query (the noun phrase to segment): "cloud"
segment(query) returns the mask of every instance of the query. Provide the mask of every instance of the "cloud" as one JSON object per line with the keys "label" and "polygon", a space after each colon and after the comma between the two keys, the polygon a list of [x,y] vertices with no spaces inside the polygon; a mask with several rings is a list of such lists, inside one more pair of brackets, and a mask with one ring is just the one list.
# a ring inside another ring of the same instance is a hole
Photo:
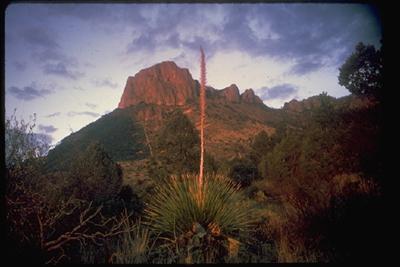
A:
{"label": "cloud", "polygon": [[59,44],[55,41],[54,35],[53,37],[46,29],[37,27],[30,27],[32,28],[25,29],[22,34],[24,40],[29,44],[35,47],[47,48],[54,49],[59,48]]}
{"label": "cloud", "polygon": [[56,113],[51,113],[51,114],[44,116],[47,118],[55,117],[61,115],[61,112],[54,112]]}
{"label": "cloud", "polygon": [[103,80],[97,79],[99,80],[94,80],[93,83],[95,86],[102,87],[118,88],[116,87],[120,86],[116,83],[112,82],[112,80],[108,79],[101,79]]}
{"label": "cloud", "polygon": [[97,105],[92,103],[86,102],[85,105],[86,106],[92,109],[94,109],[98,106]]}
{"label": "cloud", "polygon": [[29,101],[40,97],[44,97],[49,94],[53,93],[53,91],[48,89],[37,89],[35,83],[32,83],[32,85],[21,88],[16,86],[12,86],[8,88],[8,92],[18,99],[26,101]]}
{"label": "cloud", "polygon": [[34,61],[39,63],[43,67],[43,71],[47,74],[52,74],[57,75],[75,80],[84,75],[81,72],[70,70],[79,67],[79,63],[76,58],[68,55],[58,41],[58,36],[57,32],[52,31],[50,27],[32,27],[22,30],[21,35],[23,40],[28,46],[32,57]]}
{"label": "cloud", "polygon": [[60,62],[56,64],[46,64],[43,69],[44,73],[49,74],[55,75],[66,78],[76,80],[84,75],[83,73],[75,71],[72,71],[69,69],[67,67],[64,63]]}
{"label": "cloud", "polygon": [[209,55],[213,55],[216,51],[227,50],[234,50],[245,51],[254,56],[269,56],[285,60],[294,60],[299,63],[293,68],[293,73],[301,75],[314,71],[322,67],[324,63],[337,64],[343,61],[351,52],[358,41],[363,40],[377,43],[381,37],[381,30],[379,22],[368,5],[356,4],[351,5],[335,4],[236,4],[187,5],[171,4],[170,5],[138,6],[143,18],[142,22],[132,26],[132,39],[127,45],[127,53],[137,53],[141,51],[153,52],[162,49],[174,48],[186,51],[191,50],[197,50],[201,44]]}
{"label": "cloud", "polygon": [[67,113],[67,116],[72,117],[80,115],[85,115],[95,117],[95,118],[100,116],[100,114],[95,112],[86,111],[82,112],[77,112],[71,111]]}
{"label": "cloud", "polygon": [[46,125],[39,124],[38,127],[39,131],[47,133],[52,133],[58,130],[55,127],[51,125],[46,126]]}
{"label": "cloud", "polygon": [[303,61],[305,62],[300,62],[294,65],[289,72],[289,74],[302,75],[307,74],[311,72],[316,71],[325,65],[321,62]]}
{"label": "cloud", "polygon": [[14,64],[15,69],[18,71],[22,72],[22,71],[26,70],[27,66],[27,63],[25,62],[15,61]]}
{"label": "cloud", "polygon": [[49,62],[52,63],[62,61],[66,62],[70,62],[72,60],[69,58],[60,51],[58,50],[46,48],[47,49],[42,49],[38,51],[32,51],[32,57],[40,62],[45,63]]}
{"label": "cloud", "polygon": [[278,85],[270,88],[266,87],[261,88],[257,90],[257,94],[260,95],[260,96],[262,100],[281,99],[286,99],[291,96],[292,96],[297,93],[298,90],[296,86],[289,84],[285,83],[285,84]]}

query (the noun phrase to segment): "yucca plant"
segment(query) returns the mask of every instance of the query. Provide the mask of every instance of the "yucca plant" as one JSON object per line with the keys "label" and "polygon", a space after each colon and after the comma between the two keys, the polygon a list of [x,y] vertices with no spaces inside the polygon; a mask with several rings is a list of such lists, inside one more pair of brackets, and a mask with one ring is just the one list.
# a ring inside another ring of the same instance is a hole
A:
{"label": "yucca plant", "polygon": [[199,192],[199,187],[196,175],[187,174],[180,176],[172,176],[169,181],[158,184],[155,189],[155,193],[152,200],[147,206],[145,211],[145,215],[151,223],[151,227],[157,232],[171,236],[175,236],[186,233],[193,228],[193,224],[197,223],[204,227],[217,227],[221,233],[228,235],[238,231],[245,231],[250,224],[249,217],[249,209],[244,203],[244,196],[240,190],[238,185],[227,178],[219,175],[208,175],[204,181],[203,188],[204,203],[199,203],[196,198]]}
{"label": "yucca plant", "polygon": [[[161,237],[167,238],[173,242],[186,246],[195,246],[197,241],[199,249],[204,248],[209,249],[217,244],[223,244],[227,251],[225,254],[232,254],[229,250],[233,239],[238,237],[239,233],[247,232],[252,222],[250,218],[251,209],[245,199],[243,193],[239,190],[239,186],[224,176],[216,175],[209,175],[205,177],[202,187],[203,202],[199,202],[196,196],[200,195],[200,189],[197,175],[188,174],[181,176],[173,176],[168,180],[161,183],[156,186],[154,195],[151,202],[147,205],[144,215],[152,230]],[[204,240],[208,240],[207,246]]]}

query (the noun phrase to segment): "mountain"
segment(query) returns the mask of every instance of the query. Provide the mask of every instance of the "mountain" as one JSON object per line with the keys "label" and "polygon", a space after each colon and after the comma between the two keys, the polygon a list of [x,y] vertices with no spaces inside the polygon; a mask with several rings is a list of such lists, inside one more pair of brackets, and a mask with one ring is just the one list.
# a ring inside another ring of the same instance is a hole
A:
{"label": "mountain", "polygon": [[[173,62],[166,61],[140,71],[134,77],[128,77],[118,108],[137,107],[136,119],[141,122],[148,136],[151,144],[168,113],[177,108],[182,110],[199,129],[199,107],[198,103],[200,86],[198,81],[193,79],[189,71],[179,67]],[[206,86],[206,99],[207,103],[206,114],[206,129],[205,133],[207,145],[206,150],[216,158],[227,158],[238,156],[247,150],[248,140],[255,133],[264,130],[271,134],[275,130],[270,124],[274,113],[272,109],[265,106],[260,98],[256,95],[252,89],[248,89],[240,95],[239,89],[234,83],[222,89],[216,89],[210,86]]]}
{"label": "mountain", "polygon": [[133,107],[125,109],[117,109],[103,116],[94,122],[89,124],[78,131],[71,134],[65,138],[53,149],[49,151],[47,158],[47,165],[49,170],[63,170],[68,168],[71,161],[77,154],[83,151],[90,143],[98,141],[113,160],[117,161],[126,160],[139,160],[145,158],[150,154],[146,144],[143,126],[135,120],[131,113],[135,112]]}
{"label": "mountain", "polygon": [[[118,108],[124,108],[141,103],[171,106],[183,106],[198,100],[199,92],[199,82],[193,79],[188,69],[178,67],[173,61],[166,61],[140,71],[133,77],[128,77]],[[241,96],[237,86],[233,84],[221,90],[217,90],[209,86],[207,88],[207,97],[215,101],[229,103],[240,103],[263,104],[262,100],[254,94],[253,89],[247,89]]]}
{"label": "mountain", "polygon": [[[199,82],[193,79],[188,69],[178,67],[173,61],[166,61],[142,70],[135,75],[128,78],[118,106],[115,110],[67,137],[62,140],[60,144],[50,151],[48,157],[53,166],[61,166],[66,164],[69,159],[93,141],[97,141],[103,144],[105,150],[114,160],[119,162],[145,159],[152,155],[151,148],[155,141],[163,124],[171,111],[181,109],[199,130]],[[224,160],[242,156],[248,151],[251,139],[260,131],[266,131],[270,136],[278,129],[282,129],[291,125],[298,126],[301,122],[305,112],[318,106],[319,101],[318,96],[301,101],[293,100],[285,105],[282,109],[274,109],[267,107],[252,89],[246,89],[241,95],[239,89],[234,83],[222,89],[216,89],[210,86],[206,86],[206,122],[205,130],[206,152],[218,160]],[[342,105],[349,105],[352,100],[341,100]]]}
{"label": "mountain", "polygon": [[142,102],[147,104],[151,104],[173,106],[180,106],[196,98],[196,83],[192,78],[188,70],[179,68],[174,62],[168,61],[140,71],[133,77],[128,77],[124,91],[119,104],[117,108],[125,108]]}

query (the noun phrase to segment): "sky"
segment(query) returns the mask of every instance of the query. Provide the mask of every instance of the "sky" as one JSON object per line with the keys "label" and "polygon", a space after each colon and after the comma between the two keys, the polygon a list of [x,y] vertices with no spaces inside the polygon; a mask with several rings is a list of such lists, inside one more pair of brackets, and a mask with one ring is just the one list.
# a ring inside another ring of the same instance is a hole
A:
{"label": "sky", "polygon": [[128,76],[133,76],[142,69],[167,60],[173,60],[179,67],[188,68],[194,79],[199,79],[199,46],[205,50],[207,69],[207,85],[220,89],[235,83],[241,92],[251,87],[268,107],[279,108],[292,99],[299,100],[325,92],[334,97],[349,95],[348,90],[338,84],[339,68],[353,51],[356,44],[362,42],[380,48],[383,30],[378,12],[371,6],[364,4],[269,3],[243,4],[103,4],[36,4],[22,3],[8,5],[5,15],[5,97],[6,118],[16,111],[16,117],[27,119],[36,113],[36,132],[46,137],[54,145],[67,136],[115,109],[123,92]]}

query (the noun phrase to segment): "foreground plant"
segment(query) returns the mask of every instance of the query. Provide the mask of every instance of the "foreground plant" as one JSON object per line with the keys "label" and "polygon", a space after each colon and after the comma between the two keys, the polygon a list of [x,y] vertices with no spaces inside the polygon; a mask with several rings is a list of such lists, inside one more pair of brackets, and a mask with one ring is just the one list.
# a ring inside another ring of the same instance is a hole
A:
{"label": "foreground plant", "polygon": [[[180,177],[173,176],[167,181],[156,186],[154,197],[145,210],[145,214],[150,226],[155,233],[171,241],[177,246],[185,249],[185,262],[201,261],[212,262],[215,257],[225,256],[232,257],[237,254],[239,245],[237,239],[239,235],[248,231],[252,222],[250,218],[251,209],[244,200],[244,195],[239,190],[239,186],[223,176],[214,175],[206,177],[202,186],[203,201],[199,202],[197,197],[201,193],[196,175],[185,175]],[[195,259],[191,259],[196,253],[200,255]]]}

